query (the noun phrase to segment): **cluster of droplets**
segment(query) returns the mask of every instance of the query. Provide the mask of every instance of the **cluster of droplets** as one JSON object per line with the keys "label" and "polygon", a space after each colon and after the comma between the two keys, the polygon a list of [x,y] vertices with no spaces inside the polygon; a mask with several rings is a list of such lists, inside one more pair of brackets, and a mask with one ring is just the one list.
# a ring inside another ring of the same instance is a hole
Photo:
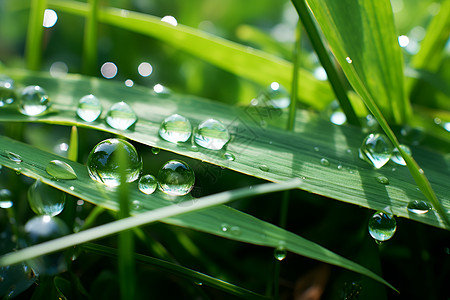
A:
{"label": "cluster of droplets", "polygon": [[[220,121],[211,118],[200,123],[194,132],[193,139],[196,144],[204,148],[211,150],[221,150],[229,141],[231,137],[227,127]],[[160,126],[159,133],[160,137],[168,142],[177,143],[187,142],[192,137],[192,126],[189,120],[185,117],[178,114],[173,114],[163,120]]]}

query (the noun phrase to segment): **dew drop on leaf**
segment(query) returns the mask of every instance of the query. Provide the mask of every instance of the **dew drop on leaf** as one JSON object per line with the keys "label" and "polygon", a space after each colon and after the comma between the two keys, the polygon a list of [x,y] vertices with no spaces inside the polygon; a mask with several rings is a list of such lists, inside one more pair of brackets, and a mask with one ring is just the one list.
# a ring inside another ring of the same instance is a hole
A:
{"label": "dew drop on leaf", "polygon": [[19,99],[20,101],[19,107],[22,114],[29,116],[37,116],[42,114],[47,111],[51,104],[49,97],[46,91],[42,87],[38,86],[28,86],[23,89]]}
{"label": "dew drop on leaf", "polygon": [[79,103],[76,112],[78,117],[82,119],[87,122],[94,122],[101,115],[102,111],[102,106],[99,99],[95,96],[91,94],[84,96],[79,100]]}
{"label": "dew drop on leaf", "polygon": [[155,177],[152,175],[148,174],[141,177],[138,182],[138,187],[141,192],[148,195],[153,193],[156,190],[157,186],[157,181]]}
{"label": "dew drop on leaf", "polygon": [[192,131],[192,127],[188,119],[183,116],[176,114],[174,114],[164,119],[160,126],[159,133],[160,137],[167,141],[174,143],[182,142],[186,142],[190,138]]}
{"label": "dew drop on leaf", "polygon": [[171,196],[182,196],[188,194],[192,189],[194,185],[195,181],[195,176],[194,172],[189,165],[182,161],[176,160],[170,160],[161,168],[157,176],[158,186],[161,191]]}
{"label": "dew drop on leaf", "polygon": [[378,169],[385,165],[390,159],[392,155],[393,147],[389,140],[384,134],[369,134],[364,140],[359,150],[359,157],[364,160],[368,162],[377,169]]}
{"label": "dew drop on leaf", "polygon": [[409,211],[416,214],[424,214],[430,211],[432,208],[427,202],[420,200],[413,200],[409,202],[407,206],[408,211]]}
{"label": "dew drop on leaf", "polygon": [[230,135],[227,129],[224,124],[217,120],[213,119],[208,119],[201,123],[198,127],[194,135],[194,141],[200,146],[207,149],[214,150],[221,150],[230,139]]}
{"label": "dew drop on leaf", "polygon": [[135,113],[131,107],[125,102],[121,101],[112,105],[110,109],[108,110],[106,118],[106,123],[111,127],[118,130],[125,130],[131,127],[137,121],[137,117]]}
{"label": "dew drop on leaf", "polygon": [[379,175],[375,177],[376,181],[382,184],[387,185],[390,183],[388,178],[382,175]]}
{"label": "dew drop on leaf", "polygon": [[[406,162],[404,160],[400,152],[397,148],[394,148],[393,153],[391,159],[394,163],[401,165],[406,166]],[[403,150],[408,154],[411,155],[411,151],[409,147],[401,144],[400,147]]]}
{"label": "dew drop on leaf", "polygon": [[70,165],[62,161],[58,160],[51,160],[46,167],[46,169],[47,173],[57,179],[61,179],[65,180],[76,179],[77,177],[76,173]]}

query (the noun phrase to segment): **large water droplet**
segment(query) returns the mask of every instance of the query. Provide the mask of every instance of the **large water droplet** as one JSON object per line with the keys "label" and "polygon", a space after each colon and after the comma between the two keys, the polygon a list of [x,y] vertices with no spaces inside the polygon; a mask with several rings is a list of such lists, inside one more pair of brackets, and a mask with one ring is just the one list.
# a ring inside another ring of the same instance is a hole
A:
{"label": "large water droplet", "polygon": [[379,175],[375,177],[376,181],[382,184],[387,185],[390,183],[388,178],[382,175]]}
{"label": "large water droplet", "polygon": [[391,157],[393,149],[393,146],[385,135],[376,133],[368,135],[364,140],[359,150],[359,157],[364,160],[368,162],[378,169],[385,165]]}
{"label": "large water droplet", "polygon": [[[401,155],[401,154],[398,148],[395,148],[392,155],[391,160],[392,161],[400,165],[406,166],[406,163]],[[400,148],[406,152],[407,154],[411,155],[411,151],[409,147],[405,145],[399,144]]]}
{"label": "large water droplet", "polygon": [[14,162],[18,164],[19,164],[23,161],[21,156],[17,154],[12,152],[6,151],[6,154],[8,158],[9,159]]}
{"label": "large water droplet", "polygon": [[0,208],[5,208],[3,209],[9,208],[13,206],[12,197],[12,193],[7,189],[0,189]]}
{"label": "large water droplet", "polygon": [[165,119],[161,124],[159,131],[159,135],[165,140],[174,143],[182,142],[186,142],[190,138],[192,131],[192,127],[188,119],[182,116],[177,114],[173,114]]}
{"label": "large water droplet", "polygon": [[287,255],[287,251],[285,247],[281,245],[274,249],[274,257],[279,261],[281,261],[285,259]]}
{"label": "large water droplet", "polygon": [[323,158],[322,157],[320,161],[321,165],[328,166],[330,165],[330,162],[327,160],[329,159]]}
{"label": "large water droplet", "polygon": [[226,160],[233,161],[235,160],[235,157],[232,153],[226,152],[223,156]]}
{"label": "large water droplet", "polygon": [[391,215],[381,211],[377,211],[370,219],[368,225],[368,229],[370,234],[376,241],[381,242],[388,240],[393,236],[396,230],[397,225],[396,224],[395,218]]}
{"label": "large water droplet", "polygon": [[409,211],[416,214],[424,214],[430,211],[432,208],[427,202],[423,201],[415,200],[413,200],[409,202],[407,206],[408,211]]}
{"label": "large water droplet", "polygon": [[51,105],[49,98],[46,92],[42,87],[38,86],[27,86],[22,92],[20,98],[20,112],[25,115],[30,116],[35,116],[43,114]]}
{"label": "large water droplet", "polygon": [[61,179],[65,180],[76,179],[77,177],[76,173],[70,165],[62,161],[58,160],[53,160],[49,162],[49,163],[46,167],[46,169],[47,173],[57,179]]}
{"label": "large water droplet", "polygon": [[157,186],[157,181],[155,177],[152,175],[148,174],[143,176],[139,179],[138,186],[139,190],[145,194],[151,194],[156,190]]}
{"label": "large water droplet", "polygon": [[111,127],[118,130],[125,130],[129,128],[137,121],[137,117],[135,113],[131,107],[125,102],[121,101],[112,105],[110,109],[108,110],[106,118],[106,123]]}
{"label": "large water droplet", "polygon": [[180,196],[188,194],[192,189],[194,185],[195,181],[195,175],[193,170],[185,163],[181,161],[175,160],[171,160],[166,163],[160,170],[158,174],[158,185],[160,190],[169,195],[174,196]]}
{"label": "large water droplet", "polygon": [[12,104],[15,100],[16,96],[14,88],[14,81],[10,78],[6,76],[1,75],[0,78],[0,107],[4,107],[4,106]]}
{"label": "large water droplet", "polygon": [[160,153],[160,148],[153,147],[152,150],[151,148],[152,153],[156,155]]}
{"label": "large water droplet", "polygon": [[230,140],[230,135],[226,127],[220,121],[213,119],[208,119],[200,124],[198,127],[194,137],[195,142],[202,147],[213,150],[218,150],[222,149],[225,144]]}
{"label": "large water droplet", "polygon": [[[55,239],[65,235],[69,233],[69,229],[63,221],[55,217],[45,216],[36,216],[29,220],[25,225],[25,231],[27,235],[27,242],[32,245]],[[38,257],[27,261],[27,264],[38,274],[51,276],[63,272],[67,269],[65,254],[61,252],[54,253]]]}
{"label": "large water droplet", "polygon": [[90,93],[89,95],[83,96],[79,101],[79,102],[76,113],[80,118],[87,122],[91,122],[95,121],[99,117],[102,112],[102,107],[99,99]]}
{"label": "large water droplet", "polygon": [[269,167],[267,165],[261,164],[263,165],[259,165],[258,167],[261,171],[266,172],[270,171],[269,170]]}
{"label": "large water droplet", "polygon": [[87,165],[89,175],[94,180],[111,187],[118,186],[120,183],[120,168],[118,162],[118,150],[122,149],[125,150],[128,161],[128,164],[125,170],[126,182],[132,182],[138,179],[143,166],[142,160],[140,156],[133,145],[123,139],[111,138],[98,143],[89,154]]}
{"label": "large water droplet", "polygon": [[55,216],[61,213],[64,208],[66,195],[65,193],[43,183],[38,179],[37,179],[33,185],[31,185],[28,191],[28,198],[29,204],[31,208],[36,214],[40,215],[44,215]]}

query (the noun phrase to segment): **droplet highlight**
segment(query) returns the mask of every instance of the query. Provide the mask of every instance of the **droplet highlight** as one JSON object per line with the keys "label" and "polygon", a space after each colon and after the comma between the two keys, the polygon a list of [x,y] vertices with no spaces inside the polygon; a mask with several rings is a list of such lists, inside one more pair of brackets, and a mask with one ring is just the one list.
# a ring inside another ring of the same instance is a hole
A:
{"label": "droplet highlight", "polygon": [[84,96],[79,100],[79,101],[76,112],[78,117],[87,122],[93,122],[98,119],[102,112],[102,106],[99,99],[95,96],[91,94],[88,95]]}
{"label": "droplet highlight", "polygon": [[42,182],[38,178],[35,182],[28,190],[28,200],[30,207],[36,214],[41,215],[55,216],[59,214],[63,211],[65,205],[66,195],[65,193]]}
{"label": "droplet highlight", "polygon": [[201,123],[198,127],[195,133],[194,137],[194,141],[200,146],[207,149],[214,150],[221,150],[230,139],[230,135],[227,128],[220,121],[213,119],[208,119]]}
{"label": "droplet highlight", "polygon": [[62,161],[58,160],[53,160],[49,162],[50,163],[46,166],[46,170],[48,174],[52,176],[56,179],[61,179],[66,180],[77,179],[77,176],[75,172],[72,167],[68,164]]}
{"label": "droplet highlight", "polygon": [[157,186],[157,181],[155,177],[152,175],[148,174],[141,177],[138,182],[138,187],[141,192],[148,195],[153,193],[156,190]]}
{"label": "droplet highlight", "polygon": [[377,211],[370,219],[368,225],[369,234],[378,242],[382,242],[388,240],[392,238],[395,232],[397,227],[395,218],[391,215],[381,211]]}
{"label": "droplet highlight", "polygon": [[104,184],[110,187],[114,187],[120,185],[120,174],[117,154],[120,149],[125,150],[128,160],[128,164],[125,170],[125,182],[132,182],[138,179],[143,166],[143,161],[133,145],[123,139],[111,138],[98,143],[92,150],[89,155],[87,163],[88,172],[91,178],[96,181]]}
{"label": "droplet highlight", "polygon": [[164,119],[160,126],[159,133],[160,137],[169,142],[175,143],[182,142],[186,142],[190,137],[192,132],[192,128],[191,124],[187,118],[178,114],[174,114]]}
{"label": "droplet highlight", "polygon": [[[394,148],[393,153],[391,159],[394,163],[401,165],[406,166],[406,163],[401,154],[398,148]],[[409,147],[405,145],[399,144],[400,148],[405,151],[408,155],[411,155],[411,151]]]}
{"label": "droplet highlight", "polygon": [[390,159],[392,155],[393,147],[389,140],[384,134],[377,134],[369,134],[364,140],[359,150],[359,157],[364,160],[368,162],[372,165],[377,169],[378,169],[385,165]]}
{"label": "droplet highlight", "polygon": [[28,86],[23,89],[19,99],[20,101],[19,108],[21,113],[28,116],[36,116],[44,114],[49,108],[51,104],[49,97],[46,91],[42,87],[38,86]]}
{"label": "droplet highlight", "polygon": [[171,196],[182,196],[188,194],[192,189],[194,185],[195,181],[195,176],[194,172],[189,165],[182,161],[176,160],[171,160],[166,163],[160,170],[157,177],[158,182],[158,186],[161,191]]}
{"label": "droplet highlight", "polygon": [[137,121],[137,117],[135,113],[131,107],[125,102],[121,101],[112,105],[110,109],[108,110],[106,118],[106,123],[111,127],[118,130],[125,130],[131,127]]}

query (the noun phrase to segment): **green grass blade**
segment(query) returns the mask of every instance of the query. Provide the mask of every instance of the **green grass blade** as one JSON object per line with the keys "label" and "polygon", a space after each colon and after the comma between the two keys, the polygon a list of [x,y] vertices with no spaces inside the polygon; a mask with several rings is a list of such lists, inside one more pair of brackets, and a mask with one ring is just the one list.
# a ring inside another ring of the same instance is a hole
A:
{"label": "green grass blade", "polygon": [[85,22],[85,26],[83,46],[83,73],[90,75],[96,75],[97,59],[98,49],[97,45],[98,19],[99,0],[89,0],[88,4],[89,6],[89,10],[87,14]]}
{"label": "green grass blade", "polygon": [[[404,92],[403,59],[394,24],[392,9],[389,0],[363,0],[342,2],[329,0],[308,0],[307,2],[329,44],[332,51],[355,91],[360,95],[364,94],[363,87],[379,107],[385,117],[390,121],[400,124],[407,124],[412,111]],[[297,8],[303,5],[305,0],[292,0]]]}
{"label": "green grass blade", "polygon": [[334,62],[332,61],[321,37],[317,27],[304,0],[292,1],[299,15],[300,20],[302,23],[315,50],[322,65],[326,71],[328,79],[339,102],[342,109],[346,116],[349,123],[355,125],[360,125],[360,123],[348,97],[343,79],[338,74],[338,72]]}
{"label": "green grass blade", "polygon": [[[70,75],[63,79],[56,79],[23,71],[15,72],[11,71],[7,73],[20,85],[38,84],[47,89],[58,112],[31,119],[13,110],[0,110],[0,121],[9,122],[41,122],[53,124],[75,125],[120,134],[134,141],[183,155],[253,176],[275,182],[284,181],[294,177],[305,177],[303,189],[315,193],[346,202],[376,210],[382,210],[389,206],[395,215],[443,228],[447,227],[442,218],[434,210],[422,215],[411,214],[406,207],[411,200],[426,200],[406,168],[391,162],[381,169],[375,170],[368,164],[358,158],[358,149],[366,134],[357,128],[334,125],[314,114],[298,110],[294,133],[272,128],[262,128],[247,111],[190,96],[173,94],[168,97],[159,97],[147,89],[135,86],[131,89],[119,83]],[[188,117],[194,126],[203,121],[206,116],[218,119],[228,126],[235,139],[228,145],[227,151],[235,156],[234,162],[224,159],[223,152],[201,151],[191,151],[190,145],[175,145],[159,138],[158,133],[160,123],[164,118],[173,113],[178,113]],[[121,132],[112,129],[101,120],[93,123],[85,123],[76,117],[75,108],[80,97],[93,92],[101,100],[104,107],[108,107],[117,101],[124,100],[131,105],[138,115],[139,120],[133,130]],[[443,155],[419,146],[411,146],[413,155],[427,175],[435,192],[446,210],[450,210],[450,190],[448,186],[450,175],[449,166]],[[386,176],[390,181],[389,185],[381,185],[374,179],[380,175]],[[326,158],[330,163],[329,167],[320,163],[321,158]],[[262,161],[267,168],[265,172],[259,168]]]}
{"label": "green grass blade", "polygon": [[[139,254],[134,254],[136,261],[142,263],[158,267],[160,269],[185,278],[194,282],[200,282],[213,288],[224,291],[233,295],[247,299],[253,299],[255,300],[270,299],[266,297],[235,285],[213,277],[207,275],[173,263],[147,256]],[[87,251],[111,257],[117,257],[117,252],[115,249],[105,246],[93,243],[87,243],[80,247]]]}
{"label": "green grass blade", "polygon": [[[263,86],[268,86],[275,81],[288,88],[291,82],[292,64],[285,60],[262,51],[229,41],[214,35],[180,24],[175,27],[164,22],[157,17],[116,8],[101,8],[98,13],[99,22],[111,25],[156,38],[161,40],[175,48],[182,50],[229,72],[251,80]],[[299,84],[298,96],[300,101],[317,109],[322,109],[335,98],[328,83],[315,79],[311,73],[305,70],[300,70],[300,76],[302,80]],[[87,4],[74,1],[50,1],[49,3],[52,8],[76,15],[86,16],[88,12]]]}
{"label": "green grass blade", "polygon": [[73,161],[77,161],[78,157],[78,131],[76,126],[72,126],[69,143],[68,158]]}
{"label": "green grass blade", "polygon": [[[197,230],[239,241],[276,248],[282,242],[289,251],[311,258],[339,266],[365,275],[392,287],[378,275],[363,267],[328,250],[319,245],[276,226],[221,204],[246,197],[300,187],[304,185],[299,178],[277,184],[267,184],[212,195],[197,199],[186,196],[183,201],[185,205],[172,204],[166,200],[163,192],[156,192],[149,198],[136,188],[130,190],[130,198],[141,203],[139,210],[134,212],[135,216],[123,219],[31,247],[12,253],[7,254],[0,259],[0,265],[7,265],[15,263],[50,252],[56,251],[69,247],[157,221]],[[41,179],[41,181],[64,191],[77,197],[116,211],[120,207],[117,202],[115,192],[90,179],[85,166],[68,160],[78,176],[76,181],[54,181],[46,174],[44,166],[48,161],[53,159],[55,155],[34,148],[28,145],[0,136],[0,163],[10,168],[17,168],[17,163],[9,159],[6,151],[12,151],[22,157],[21,170],[23,175]],[[238,235],[221,229],[225,222],[240,229]]]}
{"label": "green grass blade", "polygon": [[33,70],[40,70],[42,51],[42,40],[44,27],[43,26],[44,14],[47,4],[47,0],[31,0],[30,8],[30,12],[27,35],[26,46],[25,51],[26,61],[26,65],[28,69]]}

